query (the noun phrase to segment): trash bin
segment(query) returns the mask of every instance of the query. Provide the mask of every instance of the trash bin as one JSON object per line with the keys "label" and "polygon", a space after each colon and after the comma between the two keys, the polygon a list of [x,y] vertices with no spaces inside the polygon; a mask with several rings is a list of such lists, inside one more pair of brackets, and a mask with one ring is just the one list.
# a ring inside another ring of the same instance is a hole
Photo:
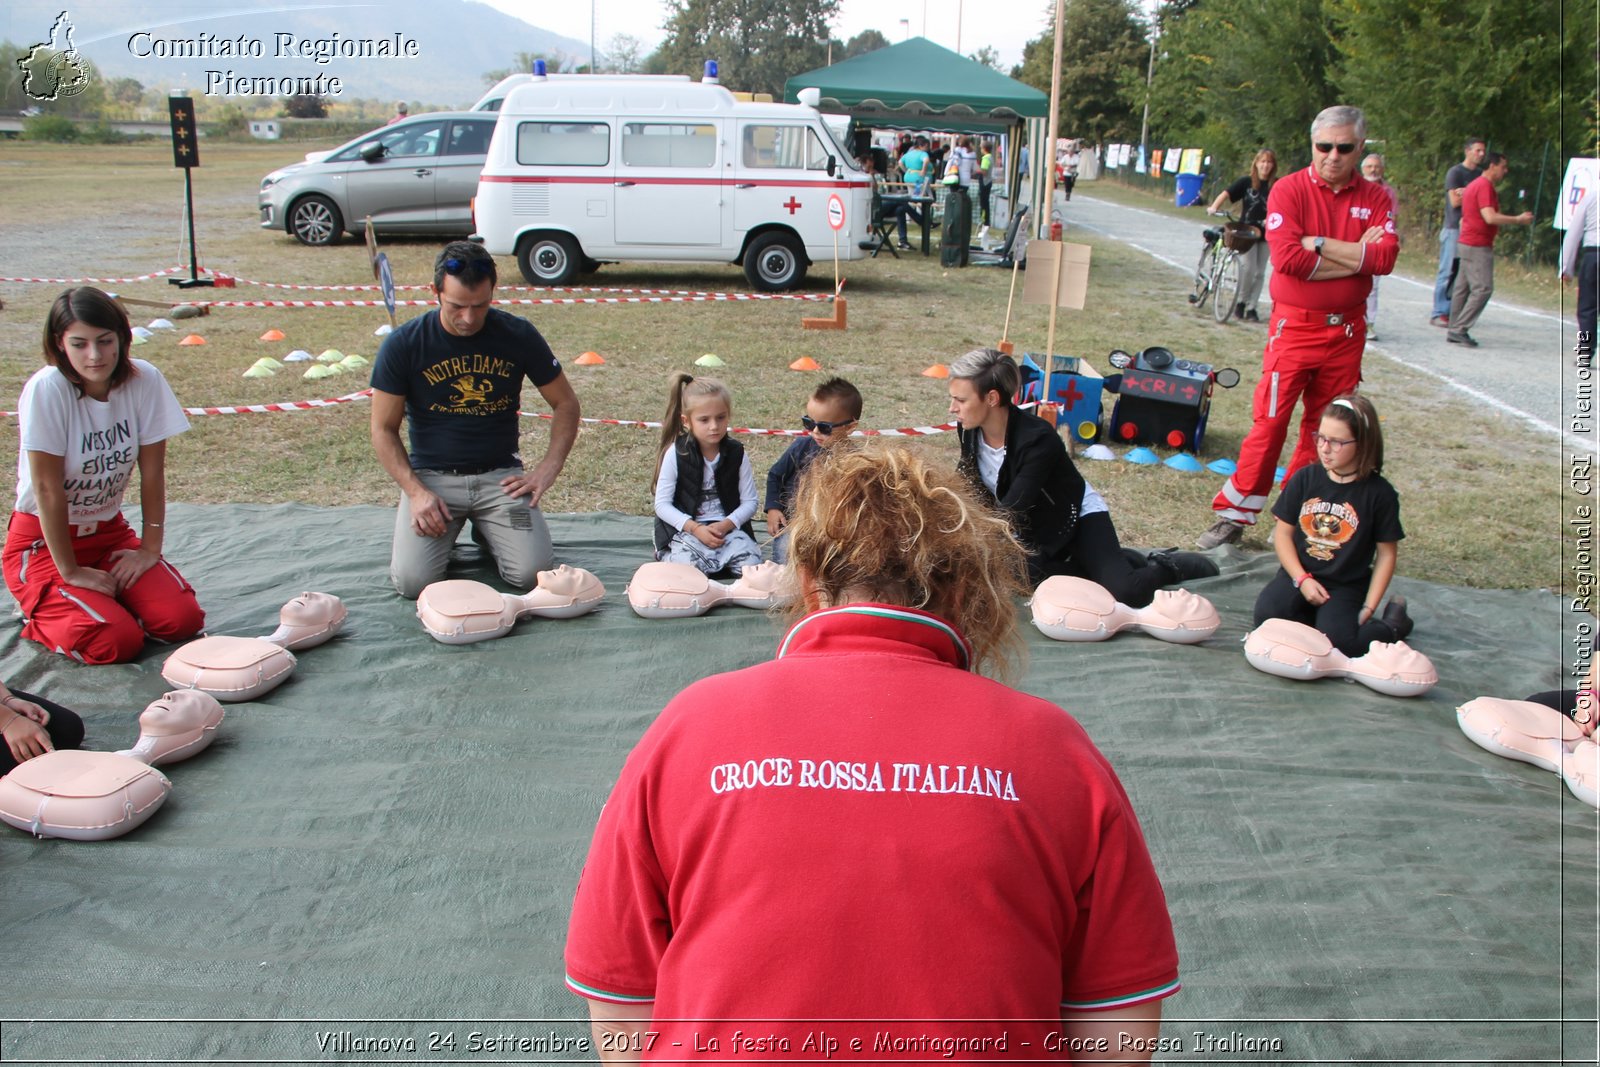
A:
{"label": "trash bin", "polygon": [[971,220],[971,199],[965,187],[958,185],[946,186],[946,195],[941,233],[941,264],[945,267],[967,267],[969,260],[969,247]]}
{"label": "trash bin", "polygon": [[1202,174],[1179,173],[1177,177],[1175,204],[1180,207],[1192,206],[1200,201],[1203,184],[1206,176]]}

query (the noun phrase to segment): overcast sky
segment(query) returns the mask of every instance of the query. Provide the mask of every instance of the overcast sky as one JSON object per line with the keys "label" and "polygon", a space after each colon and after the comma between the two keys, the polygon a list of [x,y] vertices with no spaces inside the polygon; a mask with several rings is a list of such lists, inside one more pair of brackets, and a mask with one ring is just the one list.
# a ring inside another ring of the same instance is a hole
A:
{"label": "overcast sky", "polygon": [[[878,29],[894,44],[910,36],[923,36],[947,48],[968,56],[984,45],[994,47],[1007,70],[1021,62],[1025,43],[1045,31],[1051,20],[1049,0],[841,0],[840,13],[833,25],[834,36],[844,42],[867,29]],[[626,33],[643,41],[642,56],[660,44],[668,11],[666,0],[572,0],[556,4],[546,0],[482,0],[531,24],[583,41],[591,41],[591,18],[594,26],[593,39],[602,53],[612,36]]]}

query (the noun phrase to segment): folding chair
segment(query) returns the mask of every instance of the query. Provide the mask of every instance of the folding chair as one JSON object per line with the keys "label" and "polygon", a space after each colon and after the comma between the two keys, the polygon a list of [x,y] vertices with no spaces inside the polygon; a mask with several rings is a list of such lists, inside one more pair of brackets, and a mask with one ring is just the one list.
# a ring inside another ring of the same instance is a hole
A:
{"label": "folding chair", "polygon": [[871,241],[863,242],[863,246],[871,245],[871,258],[875,258],[881,250],[888,249],[896,259],[900,258],[896,245],[897,238],[895,234],[896,220],[894,216],[885,213],[882,195],[876,188],[872,196],[872,209],[871,230],[875,236]]}

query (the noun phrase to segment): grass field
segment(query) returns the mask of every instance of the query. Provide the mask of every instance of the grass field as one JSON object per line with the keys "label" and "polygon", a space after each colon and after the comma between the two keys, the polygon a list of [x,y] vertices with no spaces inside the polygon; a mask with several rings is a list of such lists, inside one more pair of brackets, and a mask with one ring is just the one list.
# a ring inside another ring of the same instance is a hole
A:
{"label": "grass field", "polygon": [[[945,383],[919,375],[925,367],[1001,339],[1011,274],[990,267],[948,271],[914,254],[844,264],[850,328],[842,332],[801,331],[801,317],[826,313],[826,305],[788,301],[524,307],[561,358],[590,418],[660,419],[668,374],[711,352],[725,360],[739,425],[793,428],[818,374],[790,372],[787,364],[805,354],[858,384],[866,398],[865,426],[887,428],[946,422]],[[1401,550],[1400,574],[1476,587],[1560,587],[1561,452],[1556,441],[1538,438],[1382,359],[1370,359],[1366,387],[1385,417],[1390,479],[1400,491],[1409,536]],[[13,143],[0,161],[6,187],[0,218],[7,240],[0,276],[62,278],[131,276],[179,263],[183,183],[165,145],[84,148]],[[202,417],[169,450],[169,495],[188,502],[392,503],[395,492],[368,447],[367,404],[358,401],[329,411]],[[1187,308],[1172,270],[1117,244],[1094,240],[1089,310],[1060,316],[1055,350],[1088,357],[1102,368],[1108,350],[1163,344],[1181,355],[1241,370],[1241,386],[1217,395],[1202,460],[1233,455],[1248,423],[1263,334],[1254,328],[1217,325]],[[365,387],[364,373],[305,382],[295,364],[267,380],[240,377],[259,356],[329,349],[374,356],[380,308],[221,308],[135,350],[163,368],[185,405],[230,405],[336,397]],[[257,226],[256,191],[261,175],[321,145],[207,144],[195,180],[195,211],[202,265],[251,281],[322,285],[371,283],[366,249],[356,241],[314,250]],[[1084,461],[1086,474],[1109,500],[1125,543],[1147,546],[1186,544],[1207,525],[1216,476]],[[647,513],[656,436],[640,429],[587,425],[546,508]],[[0,401],[8,410],[39,361],[39,330],[59,284],[0,283]],[[633,288],[746,291],[743,276],[733,266],[605,266],[592,284]],[[383,241],[400,285],[427,283],[438,241]],[[241,284],[237,289],[193,290],[191,299],[378,298],[376,293],[311,293]],[[1045,349],[1046,312],[1017,304],[1009,332],[1019,352]],[[178,290],[159,280],[104,286],[138,299],[175,300]],[[747,438],[759,479],[787,442],[780,437]],[[526,421],[524,456],[542,454],[545,423]],[[0,434],[0,469],[14,478],[16,436]],[[832,264],[818,263],[807,286],[814,293],[831,289]],[[914,446],[953,456],[952,435],[920,439]],[[600,352],[608,363],[593,369],[572,364],[586,349]],[[207,338],[204,347],[178,347],[177,339],[191,330]],[[501,259],[502,283],[521,283],[514,262]],[[257,340],[273,326],[288,335],[281,343]],[[1244,547],[1265,549],[1264,537],[1251,535]]]}

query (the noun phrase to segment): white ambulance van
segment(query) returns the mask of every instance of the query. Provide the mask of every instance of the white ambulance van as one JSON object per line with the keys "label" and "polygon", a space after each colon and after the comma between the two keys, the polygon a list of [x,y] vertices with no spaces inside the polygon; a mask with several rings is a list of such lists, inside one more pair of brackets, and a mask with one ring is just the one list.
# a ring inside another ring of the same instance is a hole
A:
{"label": "white ambulance van", "polygon": [[[872,183],[824,122],[808,89],[809,104],[744,103],[718,83],[660,76],[552,76],[513,86],[502,103],[474,202],[476,237],[495,255],[514,255],[530,285],[561,285],[607,261],[729,262],[742,265],[750,284],[763,292],[797,288],[814,260],[862,258],[861,239],[870,235]],[[837,196],[844,223],[836,235],[829,223],[830,200]]]}

